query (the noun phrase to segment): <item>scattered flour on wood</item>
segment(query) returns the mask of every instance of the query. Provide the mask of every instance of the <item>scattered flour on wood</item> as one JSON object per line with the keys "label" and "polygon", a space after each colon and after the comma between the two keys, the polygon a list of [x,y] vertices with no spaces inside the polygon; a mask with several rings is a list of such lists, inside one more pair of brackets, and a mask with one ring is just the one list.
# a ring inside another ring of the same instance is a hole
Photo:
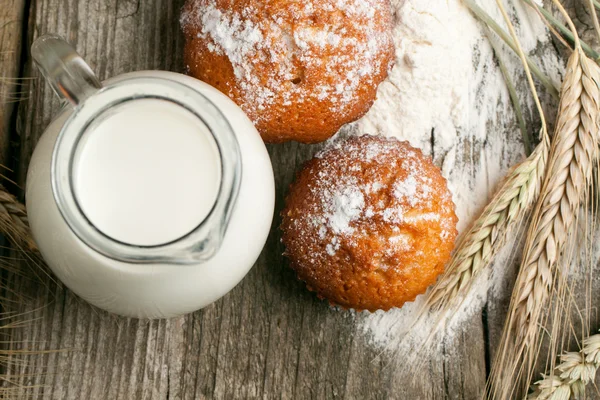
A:
{"label": "scattered flour on wood", "polygon": [[[454,194],[460,231],[464,230],[487,202],[509,167],[523,159],[524,153],[520,133],[515,122],[514,112],[506,86],[487,38],[479,25],[459,0],[428,2],[420,0],[392,0],[396,18],[394,37],[396,49],[396,64],[388,79],[380,86],[376,103],[367,115],[345,131],[359,134],[368,133],[396,136],[429,153],[442,169]],[[415,303],[388,312],[360,313],[356,316],[362,330],[374,345],[395,352],[413,352],[428,336],[431,326],[418,326],[405,336],[405,330],[423,300],[421,295]],[[444,333],[444,341],[450,343],[469,321],[480,324],[482,306],[491,298],[507,298],[507,271],[488,272],[480,277],[458,313],[449,322]],[[551,38],[537,15],[516,2],[511,8],[519,17],[518,33],[526,51],[531,52],[539,46],[547,45]],[[538,60],[543,69],[558,83],[564,67],[553,51],[547,56]],[[519,61],[506,50],[502,55],[512,76],[523,76]],[[397,196],[410,195],[412,188],[409,181],[397,189]],[[483,5],[498,21],[503,20],[491,2]],[[508,249],[499,256],[497,266],[507,262],[506,257],[516,255]],[[531,99],[521,95],[527,113],[533,113]],[[493,308],[495,301],[489,301],[488,308]]]}

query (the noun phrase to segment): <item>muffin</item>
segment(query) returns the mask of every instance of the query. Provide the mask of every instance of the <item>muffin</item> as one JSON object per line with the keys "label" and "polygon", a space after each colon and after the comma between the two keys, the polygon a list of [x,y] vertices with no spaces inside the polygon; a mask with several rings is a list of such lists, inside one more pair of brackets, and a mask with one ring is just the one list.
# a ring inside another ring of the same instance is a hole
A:
{"label": "muffin", "polygon": [[362,136],[340,142],[323,151],[305,165],[290,188],[282,215],[283,242],[292,267],[303,282],[321,298],[328,299],[331,304],[358,310],[387,310],[413,300],[430,286],[442,272],[451,255],[457,234],[455,209],[451,194],[439,169],[421,151],[393,138]]}
{"label": "muffin", "polygon": [[184,57],[187,73],[214,86],[234,100],[248,114],[266,142],[283,142],[291,140],[308,143],[320,142],[332,136],[343,124],[356,120],[368,111],[376,96],[377,87],[385,78],[393,63],[392,16],[389,0],[262,0],[188,0],[183,8],[181,22],[185,37]]}

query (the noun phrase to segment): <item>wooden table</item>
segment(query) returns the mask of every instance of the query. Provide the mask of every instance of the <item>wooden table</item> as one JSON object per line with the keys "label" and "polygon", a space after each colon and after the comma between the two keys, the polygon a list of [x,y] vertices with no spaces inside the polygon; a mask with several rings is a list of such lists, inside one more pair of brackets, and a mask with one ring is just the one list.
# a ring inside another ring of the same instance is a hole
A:
{"label": "wooden table", "polygon": [[[56,285],[39,285],[20,277],[9,277],[17,291],[30,297],[22,308],[33,320],[28,328],[16,331],[13,339],[25,343],[26,348],[35,350],[70,349],[29,358],[29,367],[16,368],[22,373],[32,374],[13,378],[24,387],[21,398],[48,399],[147,399],[250,398],[443,399],[476,399],[482,390],[503,322],[506,298],[499,299],[496,307],[487,307],[464,322],[462,333],[455,338],[451,348],[445,348],[427,364],[418,378],[411,382],[400,378],[399,370],[405,362],[394,362],[394,355],[368,343],[368,336],[358,328],[362,315],[353,315],[330,308],[306,290],[295,278],[283,256],[277,228],[280,221],[276,216],[266,248],[249,276],[228,295],[205,309],[183,317],[165,321],[143,321],[120,318],[95,309]],[[177,17],[184,0],[0,0],[0,77],[38,77],[28,55],[28,47],[35,37],[48,32],[58,33],[73,43],[102,79],[126,72],[145,69],[182,70],[182,40]],[[17,106],[4,104],[0,109],[0,160],[15,168],[15,178],[22,185],[32,148],[60,105],[49,87],[35,79],[27,88],[24,99]],[[277,212],[282,208],[284,194],[298,167],[319,148],[289,143],[269,147],[277,184]],[[486,145],[473,142],[469,146]]]}

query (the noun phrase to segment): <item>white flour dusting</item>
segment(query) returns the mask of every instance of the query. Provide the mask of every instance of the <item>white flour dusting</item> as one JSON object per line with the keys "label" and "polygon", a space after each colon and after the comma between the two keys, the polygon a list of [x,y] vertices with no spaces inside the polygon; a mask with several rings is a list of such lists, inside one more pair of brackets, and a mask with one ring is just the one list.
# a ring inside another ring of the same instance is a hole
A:
{"label": "white flour dusting", "polygon": [[[519,132],[514,122],[514,112],[503,77],[497,65],[487,38],[479,25],[459,0],[434,1],[410,0],[392,0],[396,18],[394,34],[396,50],[396,64],[389,77],[379,88],[378,99],[368,115],[354,125],[356,133],[375,133],[402,138],[430,155],[440,164],[453,192],[459,218],[459,230],[463,230],[486,203],[508,168],[522,159],[524,154]],[[361,327],[373,344],[395,352],[414,351],[428,336],[431,326],[418,326],[405,336],[405,330],[423,298],[418,298],[415,303],[389,312],[365,313],[357,314]],[[480,277],[473,290],[445,331],[445,342],[451,342],[464,321],[477,316],[489,296],[498,297],[504,289],[505,273],[495,272]],[[529,52],[549,41],[551,37],[537,15],[516,3],[510,8],[518,14],[519,21],[518,30],[524,49]],[[557,56],[553,53],[538,61],[557,82],[562,70],[562,65]],[[523,70],[517,59],[508,51],[501,55],[513,76],[520,76]],[[411,193],[410,181],[397,189],[398,196]],[[484,7],[500,22],[501,17],[491,2]],[[532,109],[530,99],[522,98],[528,109]]]}

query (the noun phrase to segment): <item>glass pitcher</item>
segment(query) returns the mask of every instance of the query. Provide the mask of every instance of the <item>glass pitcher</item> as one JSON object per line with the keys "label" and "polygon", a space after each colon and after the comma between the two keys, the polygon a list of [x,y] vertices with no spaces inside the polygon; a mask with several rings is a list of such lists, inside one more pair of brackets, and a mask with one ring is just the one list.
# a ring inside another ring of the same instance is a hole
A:
{"label": "glass pitcher", "polygon": [[26,193],[27,210],[33,235],[45,260],[61,281],[74,292],[92,304],[114,313],[141,318],[164,318],[191,312],[208,305],[227,293],[247,274],[262,250],[270,229],[274,207],[274,180],[269,156],[259,134],[241,109],[227,97],[209,85],[184,75],[162,71],[147,71],[124,74],[100,83],[89,67],[70,45],[58,36],[46,35],[36,40],[32,47],[32,56],[46,80],[66,104],[38,142],[28,170]]}

